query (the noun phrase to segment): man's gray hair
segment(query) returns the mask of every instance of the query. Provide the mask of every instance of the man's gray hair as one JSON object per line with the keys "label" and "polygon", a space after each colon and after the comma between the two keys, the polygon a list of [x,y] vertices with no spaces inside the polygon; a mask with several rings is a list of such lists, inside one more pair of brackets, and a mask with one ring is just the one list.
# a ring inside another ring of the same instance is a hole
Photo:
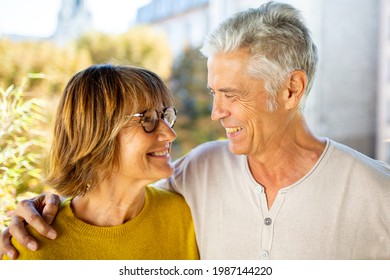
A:
{"label": "man's gray hair", "polygon": [[317,49],[311,38],[310,31],[305,25],[302,17],[299,11],[290,5],[282,3],[269,2],[255,9],[250,9],[237,13],[224,21],[207,37],[200,51],[204,56],[209,57],[221,52],[224,53],[233,52],[242,49],[248,49],[250,52],[249,64],[247,70],[247,74],[254,78],[264,80],[266,89],[269,95],[268,102],[268,108],[272,111],[277,108],[276,98],[276,94],[292,71],[297,70],[302,70],[306,73],[307,79],[307,86],[305,92],[298,107],[302,110],[307,96],[312,86],[316,70],[317,60],[318,60]]}

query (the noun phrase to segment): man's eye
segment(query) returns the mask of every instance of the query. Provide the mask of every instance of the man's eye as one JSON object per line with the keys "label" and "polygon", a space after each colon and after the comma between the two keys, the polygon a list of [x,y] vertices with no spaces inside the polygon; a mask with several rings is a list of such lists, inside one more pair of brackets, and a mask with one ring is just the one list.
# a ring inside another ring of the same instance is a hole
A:
{"label": "man's eye", "polygon": [[237,97],[235,96],[237,95],[229,94],[224,93],[224,97],[229,99]]}
{"label": "man's eye", "polygon": [[215,95],[215,91],[211,90],[210,90],[209,94],[214,97]]}

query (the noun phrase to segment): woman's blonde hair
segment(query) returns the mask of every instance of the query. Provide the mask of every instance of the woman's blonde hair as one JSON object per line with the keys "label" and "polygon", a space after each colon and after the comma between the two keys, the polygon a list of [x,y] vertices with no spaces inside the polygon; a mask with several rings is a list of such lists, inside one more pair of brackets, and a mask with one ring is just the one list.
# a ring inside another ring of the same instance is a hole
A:
{"label": "woman's blonde hair", "polygon": [[70,196],[83,195],[88,188],[96,183],[97,178],[104,178],[110,175],[114,168],[118,163],[118,152],[117,135],[128,120],[124,117],[148,109],[154,109],[173,105],[172,95],[158,75],[148,70],[138,67],[119,65],[104,64],[91,66],[75,74],[68,83],[61,97],[57,111],[54,129],[54,135],[50,158],[50,169],[47,179],[47,183],[57,190],[61,195]]}

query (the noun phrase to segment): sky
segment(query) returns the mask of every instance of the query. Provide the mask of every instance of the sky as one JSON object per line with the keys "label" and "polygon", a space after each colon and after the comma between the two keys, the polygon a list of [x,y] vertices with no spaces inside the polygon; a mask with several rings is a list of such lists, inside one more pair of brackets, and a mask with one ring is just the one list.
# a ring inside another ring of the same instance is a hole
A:
{"label": "sky", "polygon": [[[0,0],[0,34],[10,34],[28,36],[48,37],[55,31],[58,12],[61,4],[61,0]],[[127,30],[131,21],[135,19],[137,8],[142,6],[150,2],[150,0],[85,0],[87,7],[92,14],[94,27],[98,30],[108,33],[121,33]]]}

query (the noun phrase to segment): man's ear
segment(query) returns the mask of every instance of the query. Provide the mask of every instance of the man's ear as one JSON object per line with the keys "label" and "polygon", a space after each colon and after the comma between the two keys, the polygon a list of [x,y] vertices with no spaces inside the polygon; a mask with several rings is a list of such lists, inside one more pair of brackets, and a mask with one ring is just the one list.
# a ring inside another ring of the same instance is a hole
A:
{"label": "man's ear", "polygon": [[307,86],[307,78],[306,73],[302,70],[294,70],[290,75],[287,81],[286,87],[287,87],[283,96],[285,109],[289,110],[298,107],[298,106]]}

